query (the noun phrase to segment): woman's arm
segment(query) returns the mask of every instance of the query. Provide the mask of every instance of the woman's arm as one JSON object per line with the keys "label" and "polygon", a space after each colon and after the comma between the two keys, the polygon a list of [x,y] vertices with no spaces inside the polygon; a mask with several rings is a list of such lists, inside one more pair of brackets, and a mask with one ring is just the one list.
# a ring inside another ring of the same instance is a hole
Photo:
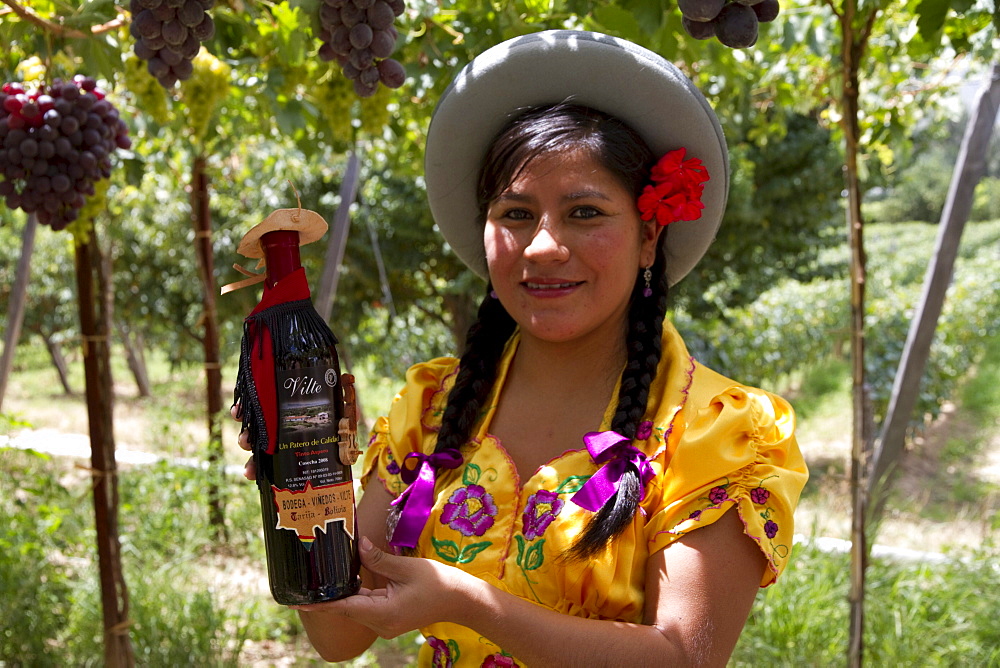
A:
{"label": "woman's arm", "polygon": [[714,524],[696,530],[650,558],[647,569],[646,602],[644,624],[591,620],[561,614],[500,590],[456,568],[430,560],[397,557],[362,542],[362,559],[367,568],[385,578],[385,587],[335,602],[299,607],[303,610],[326,610],[350,618],[387,638],[437,622],[453,622],[474,629],[526,664],[551,666],[618,665],[725,666],[748,615],[765,566],[765,558],[744,531],[737,512],[728,512]]}

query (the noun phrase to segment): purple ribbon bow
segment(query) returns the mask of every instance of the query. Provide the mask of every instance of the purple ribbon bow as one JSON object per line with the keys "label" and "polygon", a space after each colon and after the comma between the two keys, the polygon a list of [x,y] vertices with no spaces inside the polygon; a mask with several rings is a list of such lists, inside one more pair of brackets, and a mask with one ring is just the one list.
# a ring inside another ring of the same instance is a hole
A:
{"label": "purple ribbon bow", "polygon": [[[402,508],[388,544],[394,547],[414,548],[430,514],[434,501],[435,472],[437,468],[455,469],[463,463],[462,455],[458,450],[450,448],[430,455],[416,452],[409,453],[402,462],[401,471],[401,479],[409,485],[390,505],[395,506],[401,504]],[[411,468],[406,465],[409,459],[416,459],[417,465]]]}
{"label": "purple ribbon bow", "polygon": [[598,464],[604,464],[571,498],[572,502],[592,512],[597,512],[618,490],[621,477],[629,466],[633,466],[639,474],[641,482],[640,499],[644,498],[646,485],[654,476],[654,472],[643,453],[630,444],[630,439],[614,431],[588,432],[583,439],[594,462]]}

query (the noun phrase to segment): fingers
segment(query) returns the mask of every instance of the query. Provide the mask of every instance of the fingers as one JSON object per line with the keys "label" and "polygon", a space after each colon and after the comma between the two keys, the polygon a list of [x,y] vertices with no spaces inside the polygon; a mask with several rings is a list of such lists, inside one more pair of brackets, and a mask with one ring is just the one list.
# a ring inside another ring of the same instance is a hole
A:
{"label": "fingers", "polygon": [[256,480],[256,466],[254,458],[250,457],[245,464],[244,473],[245,478],[252,481]]}

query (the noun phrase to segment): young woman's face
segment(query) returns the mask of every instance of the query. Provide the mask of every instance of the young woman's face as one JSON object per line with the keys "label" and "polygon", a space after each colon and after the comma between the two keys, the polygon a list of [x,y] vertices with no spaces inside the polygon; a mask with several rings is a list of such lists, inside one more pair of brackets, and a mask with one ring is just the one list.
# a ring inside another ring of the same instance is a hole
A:
{"label": "young woman's face", "polygon": [[630,296],[640,269],[653,263],[659,230],[655,223],[641,221],[632,193],[585,150],[570,153],[543,155],[532,160],[508,189],[491,202],[487,212],[484,240],[491,281],[498,298],[520,327],[523,335],[557,343],[593,339],[594,343],[621,338]]}

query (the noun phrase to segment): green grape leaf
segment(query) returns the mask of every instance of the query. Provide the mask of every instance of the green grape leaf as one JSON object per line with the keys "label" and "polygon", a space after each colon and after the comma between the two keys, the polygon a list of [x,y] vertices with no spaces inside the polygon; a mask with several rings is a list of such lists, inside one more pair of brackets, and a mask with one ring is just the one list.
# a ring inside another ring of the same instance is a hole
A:
{"label": "green grape leaf", "polygon": [[525,571],[536,570],[543,564],[544,560],[543,547],[546,539],[541,539],[529,547],[524,556],[524,560],[523,567]]}
{"label": "green grape leaf", "polygon": [[488,541],[474,543],[463,547],[457,558],[457,562],[465,564],[470,562],[482,551],[492,545],[492,542]]}
{"label": "green grape leaf", "polygon": [[456,543],[449,540],[440,540],[432,537],[432,544],[436,552],[441,558],[450,563],[458,563],[461,553]]}

